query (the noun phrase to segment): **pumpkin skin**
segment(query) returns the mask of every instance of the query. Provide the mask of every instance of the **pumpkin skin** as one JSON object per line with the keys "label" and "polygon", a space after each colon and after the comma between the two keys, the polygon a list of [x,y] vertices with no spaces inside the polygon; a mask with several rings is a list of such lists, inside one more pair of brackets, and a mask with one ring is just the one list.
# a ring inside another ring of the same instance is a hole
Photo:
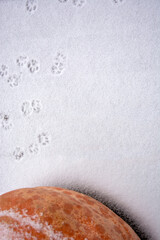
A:
{"label": "pumpkin skin", "polygon": [[4,194],[0,196],[0,240],[25,240],[29,239],[36,240],[108,240],[136,240],[140,239],[128,224],[125,222],[108,208],[101,203],[86,195],[70,190],[53,187],[37,187],[35,188],[25,188],[12,191]]}

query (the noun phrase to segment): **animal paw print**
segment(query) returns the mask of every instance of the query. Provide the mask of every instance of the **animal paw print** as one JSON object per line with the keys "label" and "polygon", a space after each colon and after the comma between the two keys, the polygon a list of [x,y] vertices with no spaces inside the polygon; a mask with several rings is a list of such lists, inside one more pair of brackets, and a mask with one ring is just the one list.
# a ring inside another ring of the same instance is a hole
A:
{"label": "animal paw print", "polygon": [[64,3],[68,1],[69,0],[59,0],[59,2]]}
{"label": "animal paw print", "polygon": [[34,143],[30,145],[29,148],[29,152],[32,154],[37,154],[39,151],[39,147],[37,143]]}
{"label": "animal paw print", "polygon": [[50,140],[50,136],[46,133],[42,132],[44,133],[39,134],[38,139],[38,140],[41,145],[45,145],[49,144]]}
{"label": "animal paw print", "polygon": [[39,113],[40,112],[42,108],[42,104],[41,104],[40,100],[33,100],[32,103],[32,107],[34,112]]}
{"label": "animal paw print", "polygon": [[40,65],[38,61],[33,59],[29,61],[28,64],[28,68],[31,73],[35,73],[39,71],[40,69]]}
{"label": "animal paw print", "polygon": [[121,5],[126,1],[124,0],[112,0],[113,4],[117,5],[117,6]]}
{"label": "animal paw print", "polygon": [[85,5],[86,1],[87,0],[73,0],[73,5],[77,7],[83,7]]}
{"label": "animal paw print", "polygon": [[20,74],[16,75],[18,74],[14,74],[10,76],[9,77],[7,81],[10,87],[17,87],[18,86],[21,79],[21,72]]}
{"label": "animal paw print", "polygon": [[19,67],[23,67],[27,66],[28,58],[27,56],[19,56],[19,58],[17,58],[16,62]]}
{"label": "animal paw print", "polygon": [[30,13],[30,14],[34,14],[36,11],[38,7],[38,1],[36,0],[27,0],[26,3],[26,11]]}
{"label": "animal paw print", "polygon": [[23,103],[21,109],[24,116],[30,116],[32,114],[33,110],[32,106],[30,102],[27,101]]}
{"label": "animal paw print", "polygon": [[34,100],[31,102],[27,101],[23,102],[22,107],[21,105],[21,110],[24,116],[30,116],[33,112],[33,111],[37,113],[39,113],[41,111],[42,107],[41,101],[39,100]]}
{"label": "animal paw print", "polygon": [[0,68],[0,77],[4,78],[5,77],[8,75],[8,67],[6,65],[2,64]]}
{"label": "animal paw print", "polygon": [[24,156],[24,150],[19,147],[16,147],[13,153],[13,155],[17,161],[23,160],[22,159]]}
{"label": "animal paw print", "polygon": [[10,119],[9,115],[2,113],[0,113],[0,117],[1,125],[4,130],[8,130],[11,129],[12,125],[13,125],[11,120]]}
{"label": "animal paw print", "polygon": [[62,74],[65,68],[66,60],[66,56],[63,54],[59,52],[58,52],[55,58],[54,63],[52,66],[51,70],[54,75],[58,75]]}

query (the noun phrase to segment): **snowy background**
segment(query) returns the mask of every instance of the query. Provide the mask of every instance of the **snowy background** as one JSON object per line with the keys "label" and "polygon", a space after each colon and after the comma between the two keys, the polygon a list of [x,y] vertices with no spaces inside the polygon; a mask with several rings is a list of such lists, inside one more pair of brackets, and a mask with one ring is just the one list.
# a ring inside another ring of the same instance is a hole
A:
{"label": "snowy background", "polygon": [[154,240],[160,240],[160,105],[160,0],[154,0],[30,0],[0,0],[0,7],[0,194],[17,188],[47,185],[86,189],[97,192],[105,198],[109,197],[122,206],[149,232]]}

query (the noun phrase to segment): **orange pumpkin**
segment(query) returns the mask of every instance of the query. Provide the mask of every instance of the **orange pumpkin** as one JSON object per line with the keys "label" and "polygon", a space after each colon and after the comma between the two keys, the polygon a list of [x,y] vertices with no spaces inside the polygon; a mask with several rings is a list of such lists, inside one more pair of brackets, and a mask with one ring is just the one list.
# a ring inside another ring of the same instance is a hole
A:
{"label": "orange pumpkin", "polygon": [[131,228],[119,217],[108,208],[101,203],[92,198],[74,191],[53,187],[38,187],[34,188],[27,188],[15,190],[7,193],[0,196],[0,240],[45,240],[138,240],[139,238]]}

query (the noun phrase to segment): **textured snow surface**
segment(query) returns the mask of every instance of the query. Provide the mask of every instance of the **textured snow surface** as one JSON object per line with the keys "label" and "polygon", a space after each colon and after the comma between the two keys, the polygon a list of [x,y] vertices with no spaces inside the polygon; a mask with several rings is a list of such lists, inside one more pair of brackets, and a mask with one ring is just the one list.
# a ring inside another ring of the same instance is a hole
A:
{"label": "textured snow surface", "polygon": [[17,188],[41,186],[57,186],[98,192],[102,198],[112,200],[124,208],[143,228],[151,233],[152,239],[159,240],[160,236],[160,128],[160,0],[65,0],[14,0],[0,0],[0,7],[0,194]]}

